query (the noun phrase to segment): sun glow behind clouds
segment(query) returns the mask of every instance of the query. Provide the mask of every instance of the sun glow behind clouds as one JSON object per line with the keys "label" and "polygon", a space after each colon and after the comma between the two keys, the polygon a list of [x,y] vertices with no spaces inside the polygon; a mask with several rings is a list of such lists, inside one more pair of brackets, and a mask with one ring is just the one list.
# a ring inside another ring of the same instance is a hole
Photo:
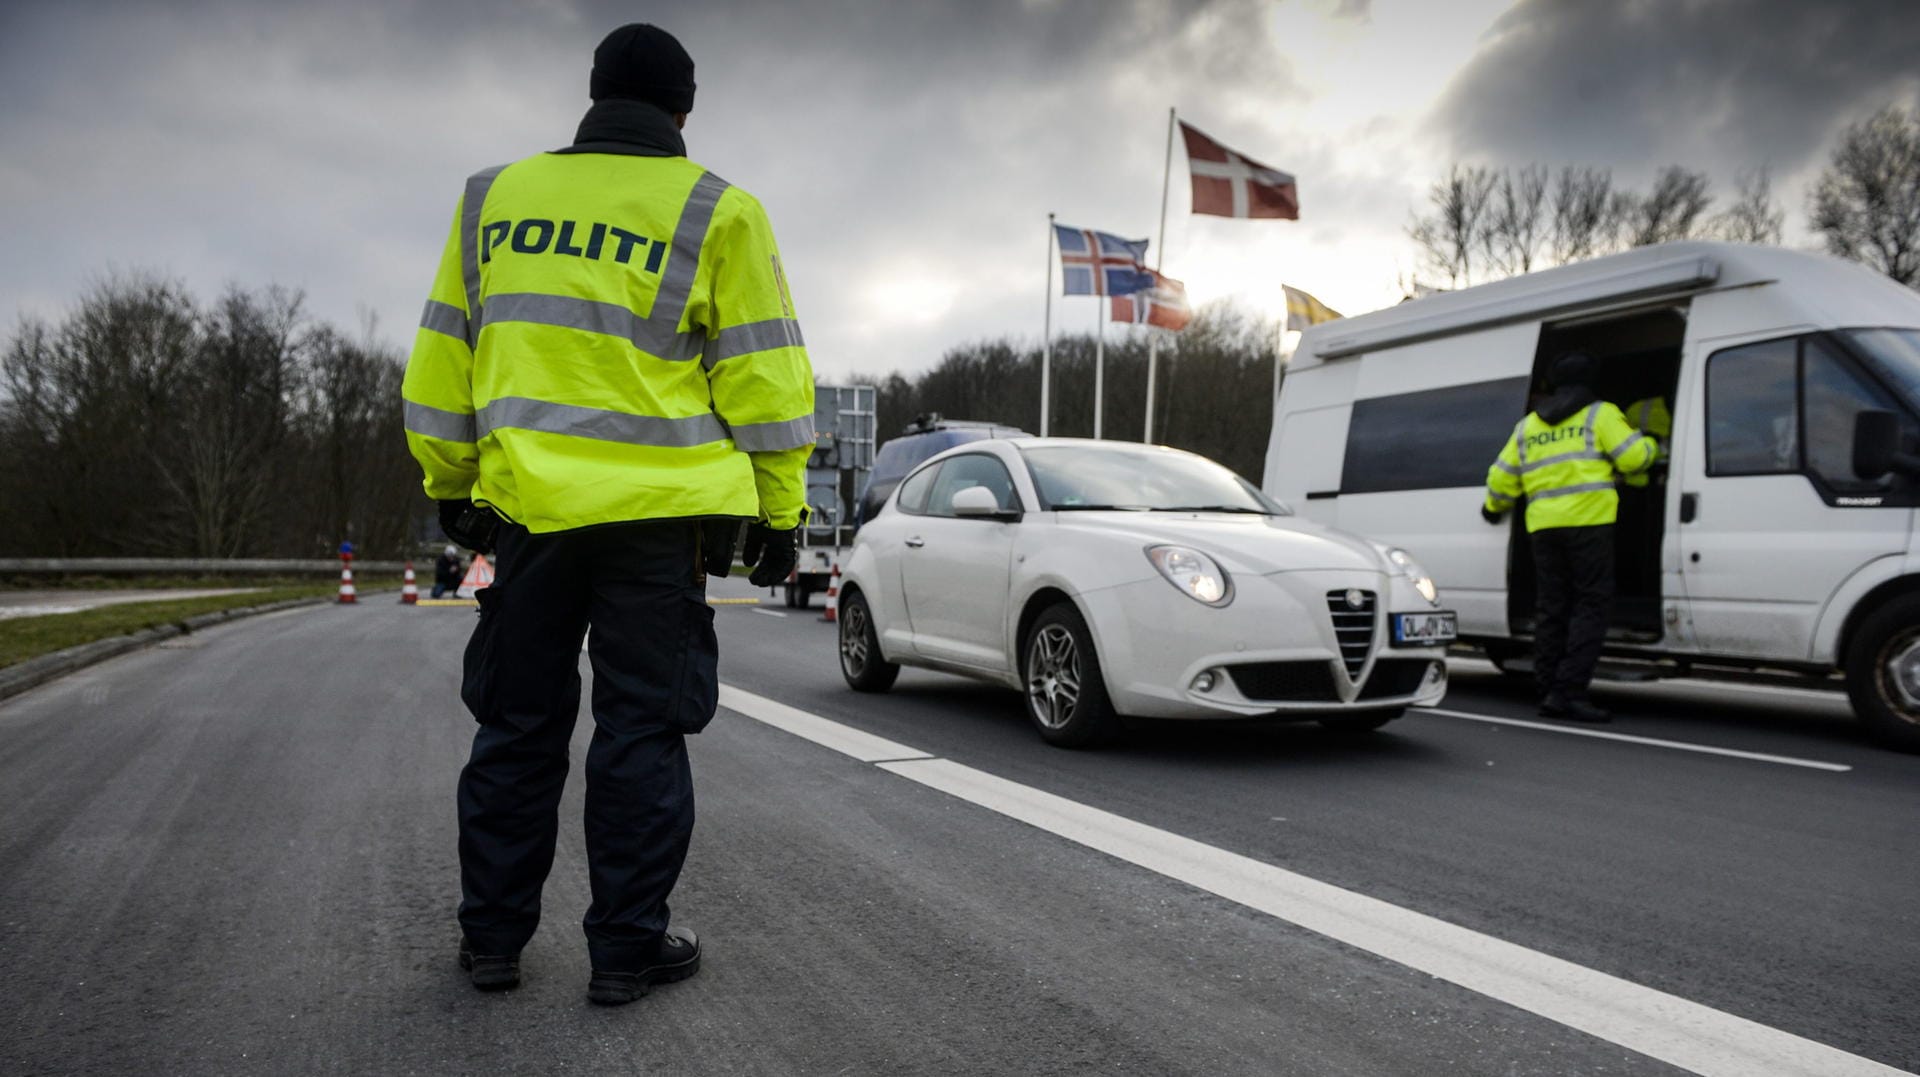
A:
{"label": "sun glow behind clouds", "polygon": [[1269,20],[1275,49],[1291,64],[1294,81],[1309,95],[1304,104],[1204,100],[1186,118],[1243,152],[1297,176],[1303,217],[1295,222],[1225,220],[1188,214],[1184,154],[1176,146],[1166,252],[1168,273],[1184,280],[1195,303],[1229,298],[1276,318],[1284,313],[1282,282],[1306,289],[1345,314],[1391,305],[1400,298],[1399,279],[1413,267],[1403,225],[1431,181],[1447,164],[1443,133],[1426,129],[1425,114],[1511,0],[1463,0],[1442,4],[1412,0],[1374,0],[1366,17],[1345,14],[1334,0],[1277,4]]}

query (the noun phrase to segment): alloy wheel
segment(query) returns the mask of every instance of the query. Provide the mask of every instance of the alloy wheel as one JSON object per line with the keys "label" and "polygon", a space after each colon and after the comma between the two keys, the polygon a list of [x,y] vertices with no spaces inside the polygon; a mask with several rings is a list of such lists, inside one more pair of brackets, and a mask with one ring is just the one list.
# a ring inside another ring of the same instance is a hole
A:
{"label": "alloy wheel", "polygon": [[1880,679],[1882,696],[1895,712],[1910,722],[1920,722],[1920,630],[1909,630],[1891,639],[1881,651]]}
{"label": "alloy wheel", "polygon": [[850,676],[859,678],[866,670],[870,654],[867,637],[868,615],[864,603],[850,603],[840,614],[839,649],[844,670]]}
{"label": "alloy wheel", "polygon": [[1079,650],[1071,632],[1062,624],[1047,624],[1035,633],[1029,644],[1027,670],[1027,692],[1029,705],[1035,720],[1045,728],[1056,730],[1063,728],[1072,720],[1079,704],[1081,681]]}

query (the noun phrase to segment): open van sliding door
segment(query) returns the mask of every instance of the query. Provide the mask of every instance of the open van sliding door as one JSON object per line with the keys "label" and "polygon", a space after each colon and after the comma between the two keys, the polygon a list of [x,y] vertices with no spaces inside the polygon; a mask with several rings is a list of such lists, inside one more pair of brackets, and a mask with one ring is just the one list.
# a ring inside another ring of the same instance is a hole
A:
{"label": "open van sliding door", "polygon": [[1539,323],[1524,322],[1372,352],[1361,357],[1338,490],[1338,526],[1374,540],[1406,548],[1431,573],[1444,593],[1443,601],[1458,612],[1463,636],[1504,639],[1509,634],[1506,605],[1509,528],[1490,526],[1480,518],[1487,471],[1525,411]]}
{"label": "open van sliding door", "polygon": [[1865,409],[1895,410],[1911,428],[1912,418],[1884,388],[1825,334],[1787,330],[1765,339],[1723,337],[1698,343],[1676,416],[1680,572],[1684,581],[1693,642],[1701,654],[1807,662],[1819,616],[1843,580],[1877,558],[1904,554],[1908,548],[1913,496],[1894,479],[1862,484],[1851,473],[1852,416]]}

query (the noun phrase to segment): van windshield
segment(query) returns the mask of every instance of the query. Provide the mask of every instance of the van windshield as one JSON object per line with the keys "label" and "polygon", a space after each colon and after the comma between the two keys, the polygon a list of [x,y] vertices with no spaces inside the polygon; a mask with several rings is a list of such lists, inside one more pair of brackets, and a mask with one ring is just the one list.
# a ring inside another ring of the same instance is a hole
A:
{"label": "van windshield", "polygon": [[1877,328],[1844,330],[1837,333],[1868,366],[1894,389],[1909,406],[1920,414],[1920,329]]}

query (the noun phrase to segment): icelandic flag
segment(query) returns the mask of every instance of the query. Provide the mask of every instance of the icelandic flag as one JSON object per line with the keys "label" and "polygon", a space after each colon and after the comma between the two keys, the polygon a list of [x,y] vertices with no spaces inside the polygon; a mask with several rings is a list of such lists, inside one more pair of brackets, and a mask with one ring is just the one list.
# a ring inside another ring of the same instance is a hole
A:
{"label": "icelandic flag", "polygon": [[1110,234],[1086,229],[1078,229],[1056,224],[1055,229],[1060,251],[1064,295],[1128,295],[1153,287],[1153,273],[1143,264],[1148,240],[1126,240]]}

